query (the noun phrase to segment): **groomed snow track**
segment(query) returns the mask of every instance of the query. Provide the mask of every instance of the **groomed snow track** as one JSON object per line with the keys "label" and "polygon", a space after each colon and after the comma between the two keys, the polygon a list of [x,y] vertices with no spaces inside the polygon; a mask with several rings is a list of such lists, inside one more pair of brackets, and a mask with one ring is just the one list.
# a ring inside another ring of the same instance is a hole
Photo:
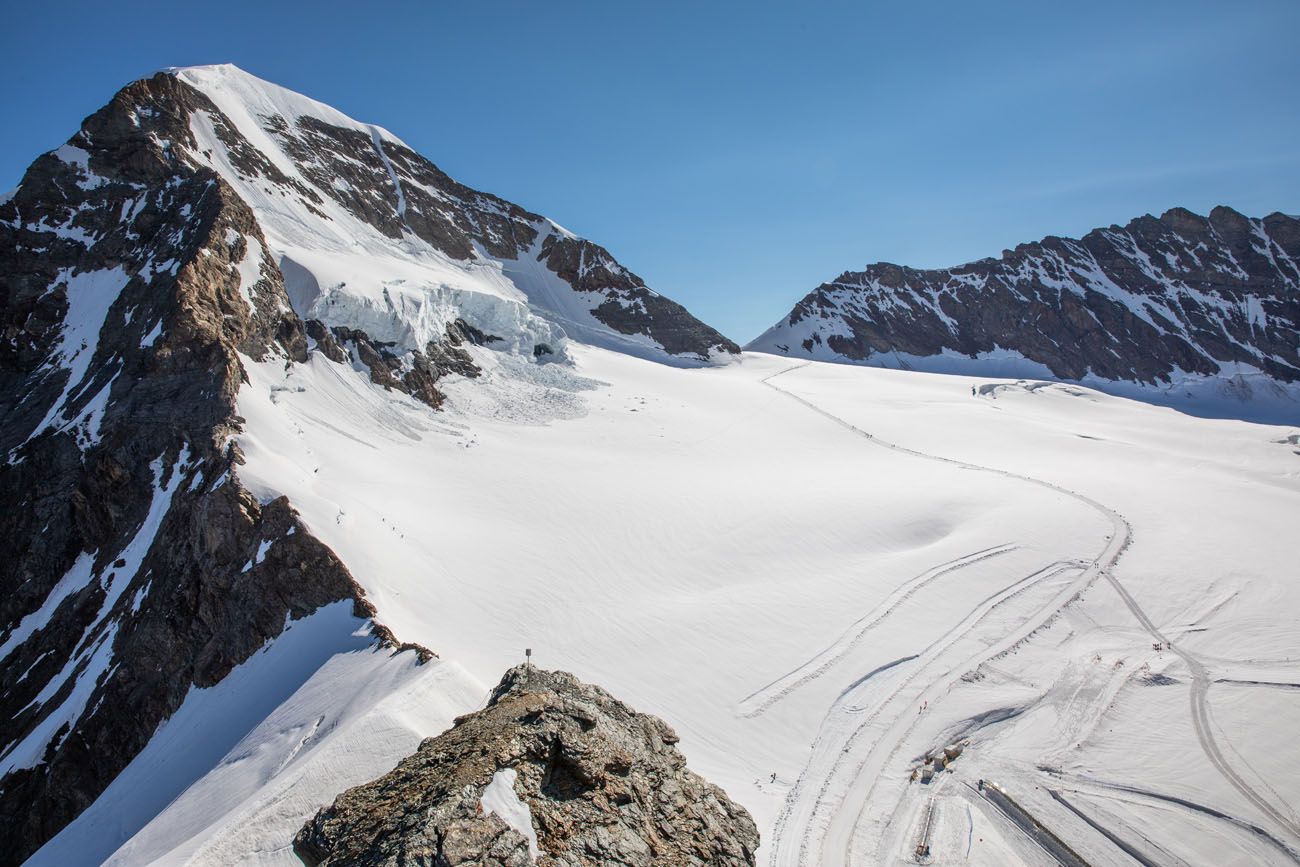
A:
{"label": "groomed snow track", "polygon": [[[1037,478],[916,450],[881,439],[772,381],[812,363],[806,362],[787,367],[762,379],[763,384],[875,446],[916,457],[1035,485],[1088,506],[1107,519],[1113,529],[1100,553],[1087,564],[1077,564],[1078,575],[1046,605],[1033,610],[1017,630],[982,653],[936,672],[903,703],[895,700],[937,660],[936,645],[949,646],[979,623],[979,609],[923,652],[883,666],[843,691],[828,711],[806,764],[778,817],[768,859],[772,867],[792,865],[836,865],[875,864],[890,818],[877,828],[873,841],[866,815],[883,768],[905,742],[916,721],[910,710],[920,702],[938,701],[954,678],[1001,654],[1039,629],[1103,575],[1145,631],[1184,660],[1192,674],[1191,714],[1201,748],[1215,769],[1244,797],[1289,834],[1300,839],[1300,825],[1271,804],[1228,763],[1214,737],[1206,701],[1209,679],[1204,666],[1188,652],[1174,645],[1149,618],[1111,571],[1131,541],[1131,527],[1119,513],[1090,497]],[[744,716],[756,716],[829,668],[900,600],[926,583],[970,563],[1006,552],[1011,546],[997,546],[942,564],[900,586],[887,601],[851,626],[836,642],[790,673],[744,698],[738,709]],[[886,669],[922,659],[895,690],[877,704],[866,720],[845,731],[845,713],[861,714],[867,708],[850,706],[846,700],[870,677]],[[1055,576],[1075,564],[1063,560],[1018,581],[986,601],[990,609],[1045,577]],[[891,720],[872,742],[862,744],[869,726],[884,715]],[[853,749],[861,743],[865,748],[858,759]],[[1294,859],[1294,849],[1287,844],[1284,848]]]}

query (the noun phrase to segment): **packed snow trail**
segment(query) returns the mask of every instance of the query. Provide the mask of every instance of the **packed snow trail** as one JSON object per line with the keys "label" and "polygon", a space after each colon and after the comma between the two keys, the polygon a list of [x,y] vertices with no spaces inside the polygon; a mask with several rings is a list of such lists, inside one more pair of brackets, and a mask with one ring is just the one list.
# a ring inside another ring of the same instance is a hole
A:
{"label": "packed snow trail", "polygon": [[[1107,573],[1106,577],[1144,629],[1155,639],[1181,658],[1188,667],[1193,677],[1190,693],[1190,710],[1198,741],[1207,757],[1223,777],[1245,798],[1267,816],[1296,837],[1300,839],[1300,823],[1276,808],[1245,781],[1230,764],[1222,753],[1212,731],[1207,698],[1210,681],[1204,665],[1191,654],[1167,639],[1149,618],[1134,599],[1113,575]],[[1290,810],[1290,806],[1284,802],[1283,806]]]}
{"label": "packed snow trail", "polygon": [[1121,837],[1080,809],[1061,794],[1057,789],[1047,789],[1049,795],[1090,827],[1108,839],[1118,848],[1143,867],[1162,867],[1164,866],[1150,859],[1140,850],[1130,844]]}
{"label": "packed snow trail", "polygon": [[[761,380],[764,384],[878,446],[967,469],[978,470],[1033,484],[1069,497],[1090,507],[1106,517],[1113,527],[1106,546],[1074,585],[1078,589],[1062,604],[1067,604],[1100,576],[1104,576],[1115,589],[1130,611],[1149,634],[1181,658],[1194,676],[1190,696],[1192,719],[1200,746],[1215,769],[1246,799],[1288,832],[1300,839],[1300,824],[1274,806],[1241,777],[1222,754],[1211,727],[1206,696],[1209,686],[1208,673],[1199,660],[1167,639],[1148,617],[1122,584],[1110,571],[1131,540],[1131,528],[1125,519],[1112,509],[1089,497],[1037,478],[927,453],[883,441],[804,398],[773,383],[775,378],[812,364],[806,362],[782,369]],[[834,863],[852,864],[860,850],[858,846],[861,820],[869,801],[869,793],[843,840],[842,860]],[[805,839],[800,848],[800,863],[804,862],[810,840]],[[784,830],[783,823],[778,823],[778,840]],[[812,829],[804,828],[804,834],[815,833]],[[901,746],[901,737],[894,747]]]}
{"label": "packed snow trail", "polygon": [[1064,867],[1090,867],[1087,863],[1063,841],[1020,804],[1016,801],[996,783],[986,780],[980,791],[984,798],[992,803],[1023,833],[1051,857]]}
{"label": "packed snow trail", "polygon": [[862,640],[870,629],[881,622],[899,605],[931,582],[961,568],[1007,553],[1020,546],[1008,543],[972,553],[937,566],[902,584],[883,602],[850,626],[835,642],[800,666],[744,698],[738,707],[745,718],[757,716],[808,682],[821,676]]}
{"label": "packed snow trail", "polygon": [[[807,362],[785,368],[762,379],[764,384],[877,446],[967,469],[988,472],[1039,486],[1071,498],[1092,508],[1108,519],[1113,529],[1104,548],[1076,583],[1077,591],[1064,601],[1066,605],[1098,577],[1103,575],[1118,592],[1128,608],[1151,635],[1167,646],[1187,663],[1194,679],[1191,697],[1192,715],[1201,747],[1213,765],[1228,782],[1266,815],[1291,833],[1300,836],[1300,827],[1266,800],[1246,782],[1224,758],[1210,728],[1205,697],[1208,686],[1208,675],[1199,661],[1167,640],[1149,619],[1110,570],[1131,541],[1131,529],[1126,520],[1112,509],[1089,497],[1040,479],[931,454],[883,441],[804,398],[775,384],[772,380],[812,363]],[[843,846],[841,863],[852,863],[855,856],[856,831],[866,807],[865,802],[849,828],[838,833],[840,841],[822,840],[823,845],[839,841]],[[804,863],[813,841],[806,838],[817,831],[806,827],[800,831],[804,838],[800,847],[800,862]],[[778,822],[777,840],[773,848],[773,859],[782,850],[781,839],[789,831]],[[790,795],[793,800],[799,793],[797,785]]]}
{"label": "packed snow trail", "polygon": [[[881,755],[876,748],[886,740],[882,737],[875,739],[866,755],[855,764],[852,750],[872,730],[899,735],[890,744],[901,742],[920,716],[911,709],[939,700],[941,694],[933,685],[946,676],[965,671],[984,658],[1004,652],[1035,629],[1065,602],[1080,592],[1078,578],[1053,595],[1052,605],[1036,608],[1037,616],[1028,617],[1024,626],[991,645],[981,645],[974,657],[961,652],[960,642],[972,635],[992,611],[1032,588],[1066,572],[1082,568],[1080,564],[1063,560],[1025,576],[987,597],[959,623],[930,644],[921,653],[898,661],[924,660],[873,707],[856,701],[866,678],[860,679],[839,695],[825,717],[812,747],[812,756],[788,797],[775,826],[772,864],[809,863],[809,854],[818,843],[810,824],[829,827],[844,810],[845,801],[856,791],[869,796],[879,772],[865,767],[875,757],[879,766],[893,755]],[[863,791],[853,785],[864,777],[873,780],[873,786]],[[878,668],[873,675],[896,666],[897,662]],[[943,669],[928,678],[922,676],[935,667]],[[956,646],[959,653],[946,654]]]}
{"label": "packed snow trail", "polygon": [[1216,808],[1180,797],[1123,784],[1107,782],[1102,780],[1074,775],[1057,775],[1070,782],[1070,791],[1088,795],[1092,789],[1110,792],[1120,792],[1139,798],[1174,804],[1195,812],[1214,817],[1251,833],[1275,848],[1293,862],[1300,864],[1300,852],[1265,829],[1251,822],[1226,813]]}
{"label": "packed snow trail", "polygon": [[[864,818],[890,763],[894,761],[920,720],[920,716],[911,714],[910,707],[919,698],[929,706],[938,706],[954,679],[1011,650],[1056,616],[1061,609],[1079,596],[1095,579],[1095,575],[1079,561],[1057,561],[1014,585],[1012,590],[1003,594],[980,616],[981,620],[997,607],[1039,584],[1048,584],[1050,579],[1078,571],[1068,583],[1053,594],[1049,601],[1030,610],[1018,626],[993,643],[950,664],[942,657],[935,657],[935,671],[929,679],[923,681],[920,692],[897,712],[878,737],[866,742],[866,751],[857,764],[848,791],[827,824],[827,837],[843,841],[843,860],[834,863],[854,864],[854,853],[864,851]],[[865,724],[853,737],[847,748],[864,741]],[[961,631],[960,638],[973,633],[979,621]],[[880,826],[882,837],[892,820],[892,812]],[[912,676],[919,679],[926,669],[920,669]],[[855,785],[862,780],[868,781],[866,785]]]}

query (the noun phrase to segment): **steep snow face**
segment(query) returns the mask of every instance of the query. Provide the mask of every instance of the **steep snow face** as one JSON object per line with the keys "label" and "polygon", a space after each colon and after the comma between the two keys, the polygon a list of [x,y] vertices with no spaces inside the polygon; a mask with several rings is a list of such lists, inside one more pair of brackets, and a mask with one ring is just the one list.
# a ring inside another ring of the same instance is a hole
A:
{"label": "steep snow face", "polygon": [[1276,213],[1262,219],[1250,219],[1227,208],[1216,208],[1207,219],[1181,209],[1092,232],[1080,240],[1050,237],[991,258],[946,270],[917,270],[883,263],[845,274],[813,291],[784,319],[751,343],[748,348],[798,357],[947,373],[1059,378],[1204,414],[1265,420],[1300,420],[1300,220]]}
{"label": "steep snow face", "polygon": [[[210,688],[284,630],[286,623],[342,599],[361,616],[369,610],[341,564],[297,523],[287,502],[259,503],[239,486],[229,438],[242,424],[233,411],[242,379],[239,356],[306,362],[309,344],[254,215],[228,183],[184,158],[192,108],[220,114],[198,91],[167,74],[130,85],[86,121],[72,141],[33,162],[16,194],[0,206],[0,270],[6,288],[0,314],[7,345],[0,393],[0,510],[5,515],[0,557],[0,814],[25,819],[0,823],[0,850],[21,861],[65,827],[139,754],[194,687]],[[139,813],[111,820],[117,829],[142,820]],[[390,636],[371,623],[371,646]],[[98,859],[62,857],[64,864]]]}
{"label": "steep snow face", "polygon": [[303,318],[366,331],[372,340],[393,343],[403,350],[421,350],[458,318],[504,342],[495,349],[529,354],[541,347],[560,357],[567,337],[659,360],[685,364],[719,361],[735,351],[736,346],[651,289],[598,246],[573,235],[555,223],[501,199],[459,185],[385,129],[351,119],[332,108],[226,65],[178,69],[173,74],[208,97],[217,113],[198,108],[191,115],[192,144],[180,145],[191,159],[219,171],[252,207],[284,274],[296,310]]}
{"label": "steep snow face", "polygon": [[[0,824],[0,847],[23,859],[71,822],[140,752],[195,685],[209,688],[283,630],[286,608],[297,618],[343,598],[371,611],[340,562],[298,523],[287,500],[256,501],[240,483],[229,439],[243,427],[234,405],[244,379],[241,360],[303,366],[334,358],[352,388],[375,382],[424,404],[378,392],[375,418],[453,429],[428,414],[444,401],[436,380],[476,377],[457,405],[530,423],[580,416],[591,383],[564,363],[573,338],[672,364],[703,366],[735,351],[732,344],[645,285],[600,248],[517,206],[459,185],[387,132],[226,66],[165,72],[130,84],[90,117],[68,143],[36,159],[17,190],[0,198],[0,262],[6,283],[0,319],[8,346],[0,391],[0,499],[7,521],[0,547],[0,813],[28,812],[29,822]],[[372,622],[375,642],[391,642],[394,634]]]}
{"label": "steep snow face", "polygon": [[347,603],[335,603],[286,625],[285,631],[214,687],[191,689],[178,711],[159,727],[147,746],[113,782],[100,799],[29,860],[28,865],[183,863],[242,864],[295,863],[287,845],[307,814],[330,802],[337,793],[382,773],[415,748],[422,737],[447,727],[464,706],[478,702],[484,691],[456,665],[435,660],[421,666],[411,653],[396,659],[373,644],[365,621],[353,615]]}

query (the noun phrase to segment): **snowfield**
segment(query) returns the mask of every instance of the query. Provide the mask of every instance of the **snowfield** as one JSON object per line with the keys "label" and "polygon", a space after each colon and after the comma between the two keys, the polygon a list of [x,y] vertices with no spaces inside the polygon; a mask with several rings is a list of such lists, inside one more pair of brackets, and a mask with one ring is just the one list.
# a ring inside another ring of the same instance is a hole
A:
{"label": "snowfield", "polygon": [[[538,665],[568,670],[675,726],[690,765],[752,811],[764,838],[759,858],[772,865],[914,863],[971,864],[1052,863],[1037,824],[1084,863],[1292,864],[1300,851],[1300,762],[1289,740],[1300,725],[1300,581],[1300,462],[1295,429],[1201,419],[1077,387],[832,365],[749,353],[725,368],[682,369],[572,343],[573,364],[538,364],[475,347],[485,377],[446,384],[450,409],[439,414],[316,354],[307,365],[246,362],[242,482],[264,499],[287,493],[310,529],[341,555],[398,639],[426,644],[442,658],[421,668],[350,637],[351,617],[321,612],[291,629],[214,692],[197,691],[97,804],[31,860],[67,864],[65,854],[122,832],[112,864],[296,864],[289,843],[302,821],[344,787],[372,778],[485,699],[487,688],[531,646]],[[954,743],[963,751],[929,783],[909,780],[928,754]],[[290,644],[313,635],[312,652],[292,671]],[[115,796],[116,789],[158,793],[153,799]]]}
{"label": "snowfield", "polygon": [[[605,294],[577,291],[536,260],[543,238],[568,233],[541,217],[534,249],[456,259],[403,230],[390,237],[323,197],[320,212],[284,191],[311,185],[269,123],[314,118],[359,135],[386,168],[403,226],[420,196],[389,160],[394,136],[226,66],[176,72],[205,92],[289,185],[241,175],[209,112],[192,114],[193,157],[223,174],[252,208],[295,312],[414,353],[460,318],[500,339],[468,350],[483,375],[437,381],[448,397],[442,412],[371,382],[364,365],[244,358],[240,482],[266,503],[285,494],[308,529],[343,560],[398,641],[420,643],[439,655],[428,663],[379,647],[367,621],[341,602],[298,620],[211,689],[197,689],[91,806],[31,858],[30,865],[298,865],[291,840],[305,821],[344,789],[373,779],[486,700],[489,688],[532,647],[537,665],[566,670],[674,726],[690,766],[754,814],[766,865],[1292,864],[1300,860],[1300,448],[1300,428],[1201,418],[1071,384],[841,365],[757,353],[672,356],[646,334],[623,335],[591,314]],[[100,270],[80,281],[56,357],[80,381],[121,278]],[[31,635],[67,595],[92,579],[88,559],[77,563],[5,646]],[[521,827],[531,820],[502,768],[480,803]],[[154,511],[125,558],[138,566],[181,476],[163,485],[160,462]],[[53,716],[9,761],[35,764],[65,718]],[[262,243],[253,238],[238,269],[246,299],[263,275]],[[80,714],[109,658],[86,662],[68,713]],[[38,429],[67,423],[65,390]],[[1005,373],[1035,376],[1007,354]],[[264,541],[246,570],[276,543]]]}

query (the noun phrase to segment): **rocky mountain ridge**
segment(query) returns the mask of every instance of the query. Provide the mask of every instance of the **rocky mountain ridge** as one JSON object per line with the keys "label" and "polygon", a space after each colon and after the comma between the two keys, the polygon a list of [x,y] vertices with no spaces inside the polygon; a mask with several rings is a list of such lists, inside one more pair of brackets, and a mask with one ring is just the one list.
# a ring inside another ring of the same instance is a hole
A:
{"label": "rocky mountain ridge", "polygon": [[460,718],[451,730],[423,742],[417,751],[380,779],[345,792],[304,826],[294,841],[295,852],[309,867],[337,867],[363,864],[384,867],[415,863],[458,865],[644,865],[753,865],[759,834],[745,809],[689,770],[675,746],[679,738],[663,720],[633,711],[600,688],[582,683],[570,674],[519,666],[506,673],[482,710]]}
{"label": "rocky mountain ridge", "polygon": [[1220,206],[1204,217],[1180,208],[1091,232],[1080,239],[1049,237],[990,258],[947,269],[916,269],[882,263],[844,274],[812,291],[782,320],[745,348],[809,358],[929,371],[1058,379],[1215,413],[1296,417],[1300,412],[1300,220],[1277,212],[1257,220]]}
{"label": "rocky mountain ridge", "polygon": [[90,803],[178,706],[190,688],[214,684],[292,621],[334,601],[350,600],[358,616],[368,616],[368,605],[343,564],[302,528],[287,500],[260,502],[237,482],[238,452],[228,441],[240,426],[234,403],[242,378],[240,357],[304,359],[308,345],[251,211],[219,175],[175,160],[129,122],[127,106],[147,97],[159,105],[173,104],[175,81],[156,79],[127,89],[86,122],[74,143],[36,160],[14,197],[0,208],[0,268],[4,285],[4,341],[0,348],[0,500],[9,516],[0,537],[4,635],[0,737],[0,849],[19,862]]}

